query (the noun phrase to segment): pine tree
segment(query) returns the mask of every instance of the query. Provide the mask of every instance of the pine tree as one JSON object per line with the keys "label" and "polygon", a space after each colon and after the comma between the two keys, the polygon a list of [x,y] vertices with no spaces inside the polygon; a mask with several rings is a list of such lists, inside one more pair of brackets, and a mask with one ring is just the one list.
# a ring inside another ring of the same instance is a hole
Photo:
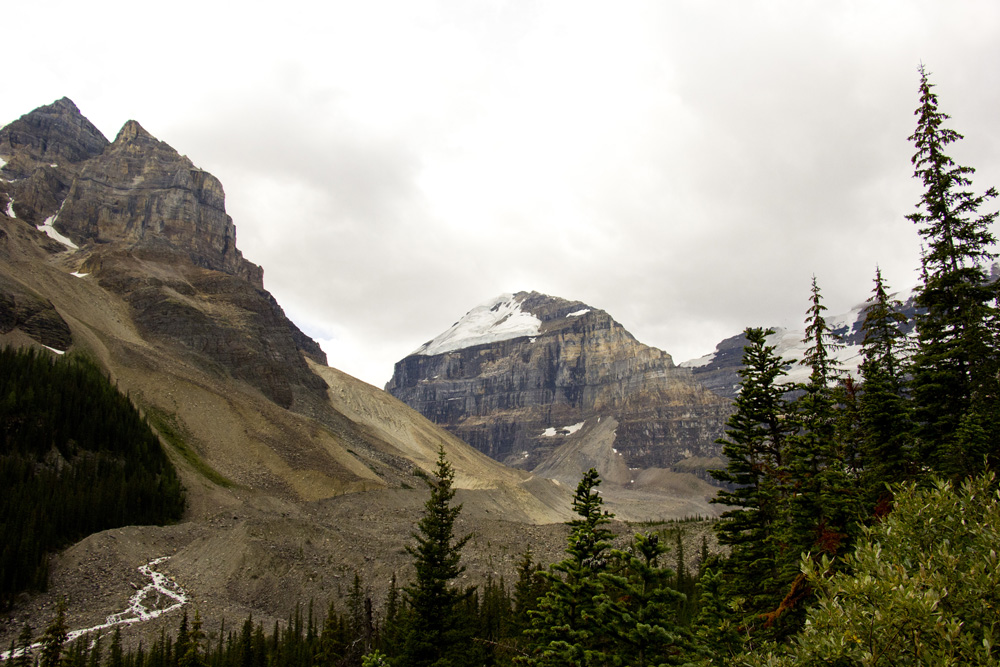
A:
{"label": "pine tree", "polygon": [[797,430],[785,396],[792,387],[790,383],[780,381],[787,375],[786,363],[765,340],[774,330],[749,327],[745,332],[747,343],[744,349],[740,391],[735,401],[735,412],[727,422],[726,436],[719,441],[728,463],[726,469],[710,471],[714,478],[731,486],[732,490],[720,490],[712,502],[728,506],[715,527],[719,543],[729,548],[729,555],[718,565],[721,579],[712,594],[726,596],[745,618],[739,623],[754,626],[763,614],[776,609],[783,598],[784,582],[780,571],[782,547],[778,538],[783,504],[781,475],[786,465],[788,440]]}
{"label": "pine tree", "polygon": [[413,557],[416,570],[415,580],[405,589],[410,621],[399,663],[407,667],[439,664],[466,665],[466,655],[470,649],[470,628],[460,614],[461,605],[472,591],[459,591],[453,585],[455,580],[465,569],[460,563],[462,549],[471,537],[471,533],[457,540],[454,535],[455,522],[461,510],[461,504],[452,508],[454,471],[447,460],[443,447],[439,451],[436,470],[433,475],[420,474],[430,491],[424,514],[418,525],[418,532],[413,534],[417,546],[407,546],[407,552]]}
{"label": "pine tree", "polygon": [[603,501],[597,489],[601,481],[596,470],[590,469],[582,478],[576,490],[572,506],[579,518],[567,522],[571,530],[568,538],[567,557],[552,566],[545,574],[550,588],[539,601],[537,609],[530,612],[532,626],[527,632],[529,639],[529,655],[524,662],[533,665],[596,665],[604,662],[608,645],[607,633],[601,622],[598,597],[605,591],[600,574],[607,570],[611,532],[603,526],[611,520],[612,515],[602,509]]}
{"label": "pine tree", "polygon": [[65,617],[65,601],[59,601],[57,608],[56,616],[46,629],[41,639],[40,660],[40,667],[59,667],[62,653],[67,637],[67,627]]}
{"label": "pine tree", "polygon": [[864,310],[862,354],[862,361],[859,368],[863,384],[859,401],[862,459],[863,463],[862,484],[869,511],[884,512],[875,508],[886,503],[890,496],[886,484],[913,479],[916,473],[913,446],[913,426],[907,387],[907,341],[904,326],[908,319],[901,311],[902,304],[890,296],[879,269],[876,269],[875,286]]}
{"label": "pine tree", "polygon": [[33,643],[33,631],[31,626],[26,622],[22,628],[17,640],[20,648],[20,653],[16,656],[12,653],[12,667],[31,667],[33,661],[31,647]]}
{"label": "pine tree", "polygon": [[[799,432],[789,439],[785,464],[784,491],[783,563],[783,579],[793,583],[798,578],[800,556],[804,553],[835,555],[844,549],[849,526],[856,517],[856,487],[849,478],[838,432],[839,416],[835,386],[842,373],[835,356],[842,344],[825,319],[821,293],[814,275],[811,287],[810,306],[807,313],[804,343],[809,345],[800,364],[811,369],[808,381],[798,387],[803,394],[794,402]],[[794,600],[786,599],[783,605],[788,610]],[[803,605],[798,605],[796,611],[801,615]]]}
{"label": "pine tree", "polygon": [[918,287],[917,304],[922,310],[917,317],[918,348],[913,360],[913,396],[922,450],[921,457],[940,473],[951,476],[966,476],[981,466],[985,455],[995,464],[1000,433],[1000,354],[997,342],[997,286],[988,277],[985,265],[996,257],[992,250],[996,242],[990,228],[998,212],[979,214],[979,209],[998,192],[992,187],[980,196],[968,191],[974,169],[956,164],[944,151],[963,136],[943,125],[950,117],[938,109],[938,102],[927,72],[921,64],[917,129],[910,138],[916,150],[912,160],[915,175],[925,187],[916,211],[906,217],[917,225],[926,245],[922,260],[923,283]]}
{"label": "pine tree", "polygon": [[605,587],[600,613],[605,630],[610,633],[613,647],[611,652],[615,659],[637,667],[652,665],[678,665],[687,663],[691,647],[687,632],[678,621],[678,607],[683,606],[684,596],[671,585],[676,576],[670,569],[660,566],[659,558],[668,551],[666,546],[654,533],[637,533],[633,539],[633,546],[626,550],[612,550],[610,556],[612,561],[611,570],[601,574]]}

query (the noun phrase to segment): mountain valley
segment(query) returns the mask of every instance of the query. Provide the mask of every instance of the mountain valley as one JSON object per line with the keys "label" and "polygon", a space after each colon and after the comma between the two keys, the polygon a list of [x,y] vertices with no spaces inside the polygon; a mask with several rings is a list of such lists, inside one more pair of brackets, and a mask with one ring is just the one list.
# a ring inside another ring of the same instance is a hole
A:
{"label": "mountain valley", "polygon": [[[253,616],[266,622],[286,618],[298,603],[314,600],[320,609],[343,593],[355,571],[361,574],[379,600],[393,572],[405,579],[411,558],[405,551],[427,493],[413,469],[431,470],[441,447],[456,470],[461,532],[475,535],[463,554],[469,582],[500,574],[512,582],[517,558],[530,545],[537,560],[551,563],[563,550],[576,469],[553,464],[546,474],[506,466],[473,448],[388,394],[327,366],[323,351],[291,322],[264,286],[263,269],[242,258],[219,181],[130,120],[110,142],[66,98],[31,112],[0,132],[0,342],[85,355],[99,364],[156,428],[187,490],[188,508],[183,522],[163,527],[133,526],[94,534],[53,557],[49,592],[23,596],[0,626],[0,640],[8,643],[26,621],[40,629],[51,619],[57,599],[66,598],[69,627],[92,627],[120,609],[143,578],[136,569],[156,558],[170,556],[159,568],[175,580],[210,623]],[[646,521],[712,514],[710,486],[695,478],[652,468],[632,482],[607,485],[606,504],[622,520]],[[588,421],[579,433],[592,438],[592,455],[606,457],[616,418],[610,413],[602,423]],[[661,352],[650,350],[634,362],[623,353],[620,364],[642,364],[652,393]],[[717,421],[725,414],[725,402],[693,387]],[[128,631],[141,634],[176,626],[177,619],[165,617]],[[628,338],[596,314],[575,321],[596,322],[619,340]],[[602,467],[622,482],[628,473],[618,461]],[[571,424],[575,413],[566,409],[547,425]],[[693,558],[704,531],[689,536]],[[650,407],[639,400],[634,415]]]}

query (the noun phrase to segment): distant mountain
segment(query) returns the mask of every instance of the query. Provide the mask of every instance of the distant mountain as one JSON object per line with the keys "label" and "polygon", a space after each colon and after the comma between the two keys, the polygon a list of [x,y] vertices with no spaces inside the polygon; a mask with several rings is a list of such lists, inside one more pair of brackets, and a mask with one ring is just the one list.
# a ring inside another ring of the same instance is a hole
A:
{"label": "distant mountain", "polygon": [[640,343],[607,313],[582,303],[532,292],[502,295],[469,311],[456,324],[397,363],[387,391],[497,461],[569,482],[594,465],[605,479],[631,489],[642,485],[644,479],[663,479],[661,474],[643,471],[702,471],[720,463],[718,439],[730,412],[730,401],[703,387],[689,369],[676,367],[668,353]]}
{"label": "distant mountain", "polygon": [[[370,582],[387,582],[394,572],[405,573],[409,560],[404,548],[427,494],[413,469],[433,469],[440,447],[454,466],[463,510],[483,536],[483,546],[469,545],[469,575],[501,571],[511,578],[526,532],[537,533],[536,554],[548,553],[545,538],[552,534],[557,551],[563,548],[562,526],[542,527],[569,517],[572,488],[495,462],[382,391],[328,367],[322,349],[291,322],[263,285],[263,269],[242,258],[220,181],[130,120],[110,143],[66,98],[35,110],[0,130],[0,344],[87,355],[134,402],[158,433],[187,490],[188,509],[181,523],[167,527],[132,527],[93,535],[53,559],[51,592],[17,603],[17,628],[0,620],[0,644],[8,645],[23,621],[45,628],[56,597],[68,596],[70,627],[92,627],[121,608],[132,594],[128,574],[156,557],[172,555],[164,568],[193,596],[207,619],[238,618],[250,613],[266,622],[288,617],[299,602],[315,599],[322,606],[338,593],[343,572],[358,571]],[[666,516],[670,509],[648,506],[629,509],[624,518]]]}
{"label": "distant mountain", "polygon": [[[741,333],[721,341],[715,351],[700,358],[682,362],[680,366],[690,369],[696,379],[716,393],[729,398],[736,398],[740,380],[738,373],[741,366],[745,336]],[[862,328],[866,304],[862,302],[846,313],[826,316],[826,320],[833,332],[839,337],[843,347],[833,352],[843,370],[857,378],[864,333]],[[808,379],[809,369],[799,364],[809,346],[804,340],[805,329],[788,329],[780,327],[770,327],[776,332],[767,338],[768,344],[775,346],[777,354],[790,362],[786,382],[804,382]],[[913,319],[916,309],[913,292],[907,291],[892,295],[893,299],[899,300],[902,304],[901,312],[909,318],[903,329],[908,333],[913,331]]]}

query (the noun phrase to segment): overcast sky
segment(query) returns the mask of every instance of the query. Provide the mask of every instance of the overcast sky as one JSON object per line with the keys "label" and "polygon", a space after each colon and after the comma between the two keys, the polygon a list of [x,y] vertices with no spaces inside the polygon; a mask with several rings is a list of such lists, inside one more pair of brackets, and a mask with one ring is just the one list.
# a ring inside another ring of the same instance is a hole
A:
{"label": "overcast sky", "polygon": [[752,325],[800,326],[815,273],[832,315],[867,298],[877,264],[893,289],[912,286],[919,263],[919,237],[907,219],[921,193],[910,163],[920,61],[926,63],[952,128],[966,136],[950,155],[976,169],[975,192],[1000,184],[1000,2],[928,1],[535,2],[474,1],[228,2],[177,0],[167,3],[32,0],[3,6],[1,125],[65,95],[111,140],[130,118],[222,180],[243,254],[265,269],[265,284],[299,327],[322,343],[332,365],[380,387],[391,377],[394,364],[478,304],[504,292],[536,290],[605,309],[641,341],[665,350],[678,362],[710,352],[718,341]]}

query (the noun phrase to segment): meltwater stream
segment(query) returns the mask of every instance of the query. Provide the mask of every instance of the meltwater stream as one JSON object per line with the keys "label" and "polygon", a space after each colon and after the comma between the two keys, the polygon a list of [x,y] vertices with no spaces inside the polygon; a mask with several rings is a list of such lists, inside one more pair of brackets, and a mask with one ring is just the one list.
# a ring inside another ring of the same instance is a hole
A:
{"label": "meltwater stream", "polygon": [[[164,556],[153,560],[138,568],[139,572],[151,581],[141,588],[129,599],[127,609],[108,616],[103,624],[83,629],[74,630],[67,633],[66,644],[84,635],[105,630],[118,625],[131,624],[150,620],[181,607],[188,602],[188,597],[181,587],[166,575],[153,568],[170,557]],[[14,652],[8,651],[0,653],[0,660],[5,660],[22,655],[25,651],[32,652],[41,647],[41,643],[36,643],[28,647],[19,647]]]}

